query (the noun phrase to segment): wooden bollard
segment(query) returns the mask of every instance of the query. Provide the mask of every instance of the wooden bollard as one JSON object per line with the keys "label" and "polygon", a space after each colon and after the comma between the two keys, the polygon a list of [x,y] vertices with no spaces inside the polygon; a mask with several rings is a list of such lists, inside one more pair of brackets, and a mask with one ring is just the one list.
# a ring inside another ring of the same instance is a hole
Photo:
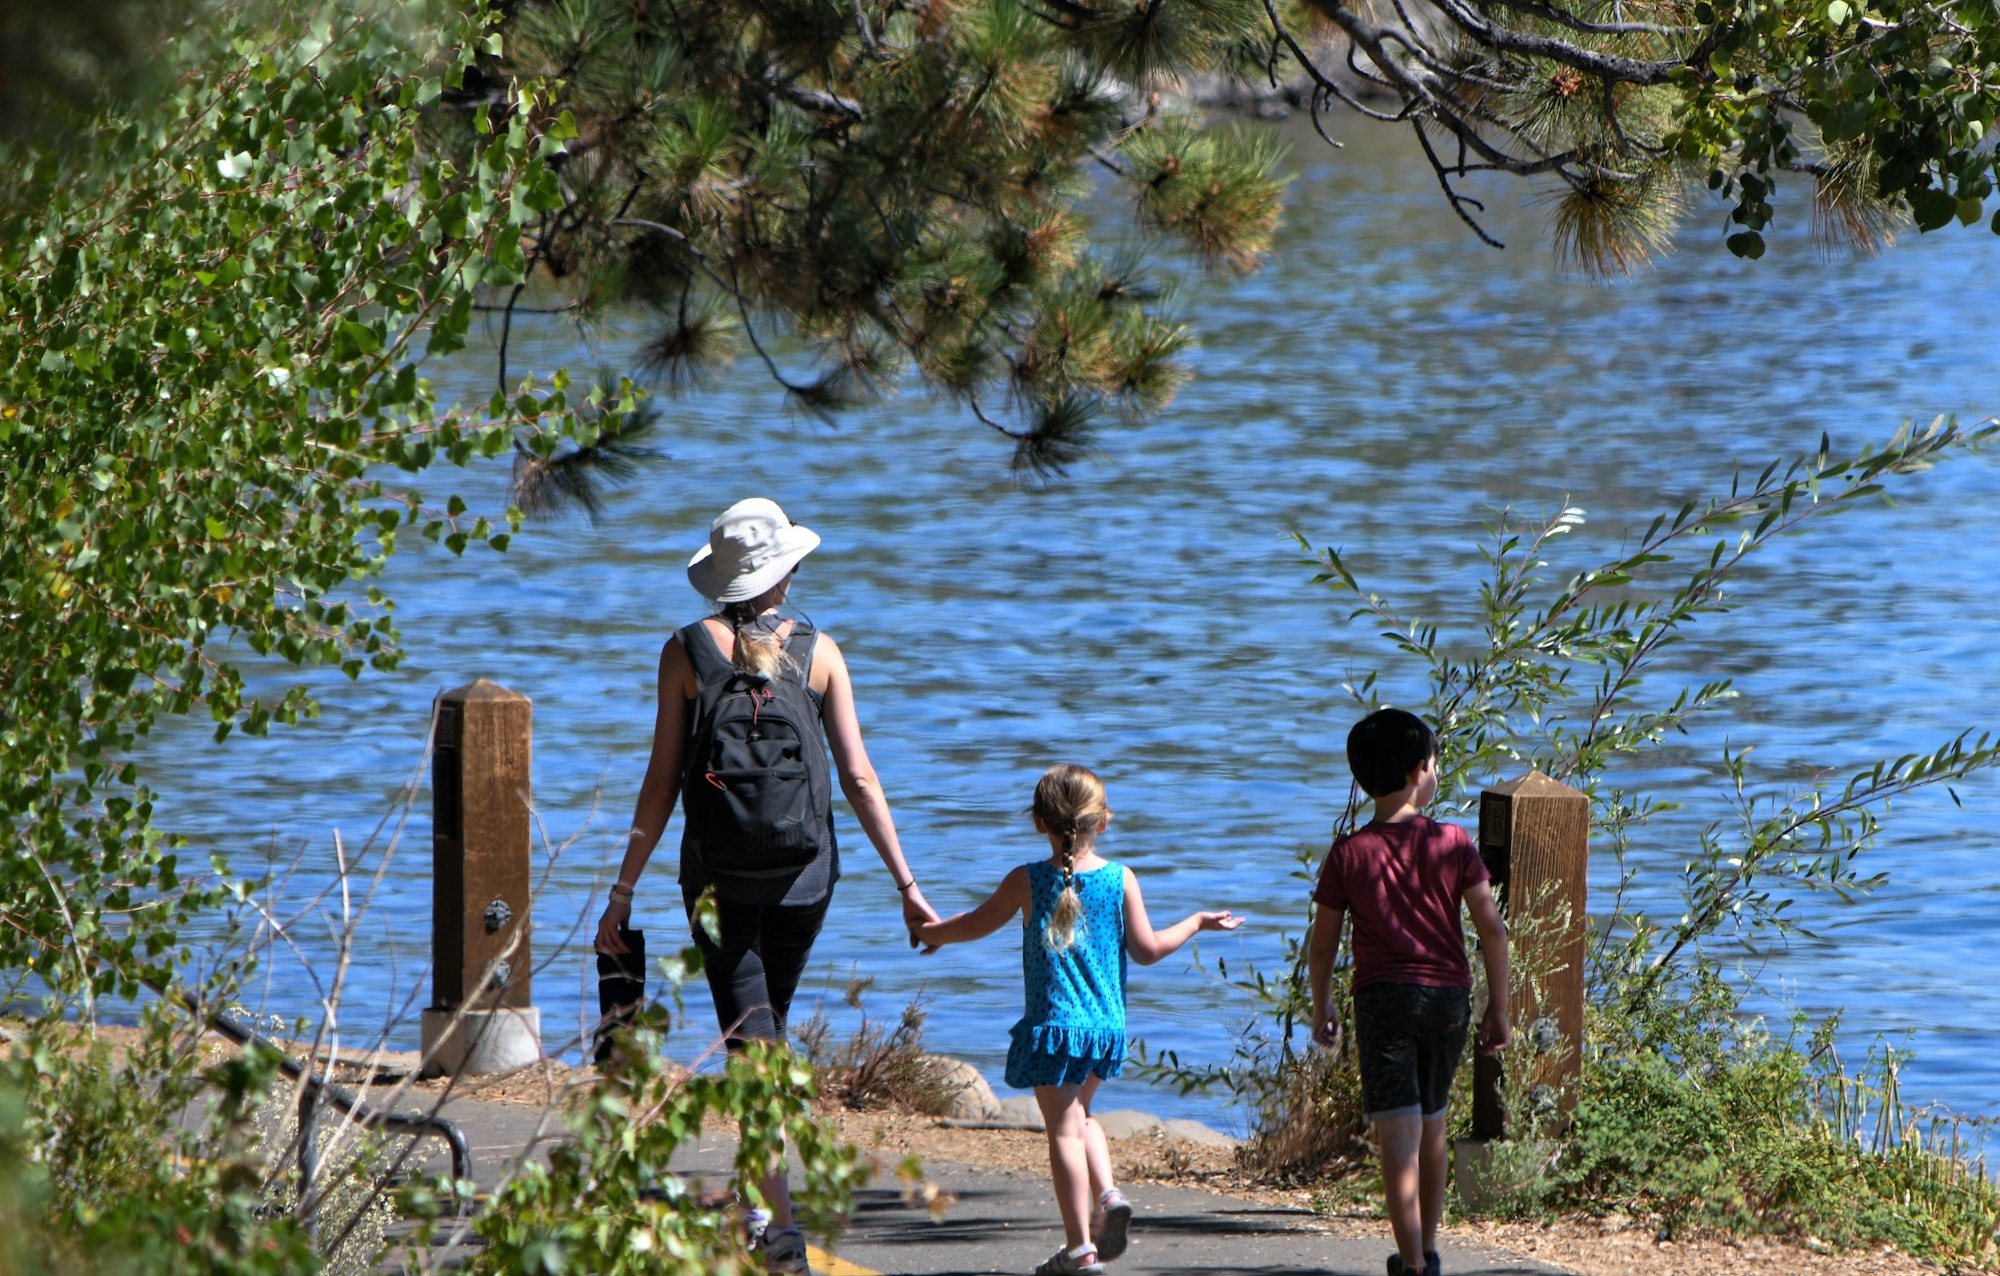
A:
{"label": "wooden bollard", "polygon": [[[1526,1090],[1530,1102],[1566,1112],[1573,1101],[1583,1035],[1589,800],[1586,794],[1534,770],[1485,791],[1481,796],[1478,848],[1493,878],[1496,897],[1509,924],[1512,968],[1533,978],[1513,980],[1510,1020],[1512,1035],[1534,1049]],[[1476,1141],[1508,1138],[1509,1121],[1526,1115],[1504,1111],[1502,1065],[1495,1056],[1477,1055],[1474,1068],[1473,1131]]]}
{"label": "wooden bollard", "polygon": [[540,1016],[531,999],[531,700],[483,678],[438,695],[433,706],[433,1003],[421,1016],[425,1070],[434,1073],[495,1073],[526,1066],[540,1057]]}

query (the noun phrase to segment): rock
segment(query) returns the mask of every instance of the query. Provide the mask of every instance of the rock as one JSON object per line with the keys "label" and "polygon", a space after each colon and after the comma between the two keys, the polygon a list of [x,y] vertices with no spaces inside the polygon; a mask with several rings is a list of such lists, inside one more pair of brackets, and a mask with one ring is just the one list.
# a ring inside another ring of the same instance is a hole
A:
{"label": "rock", "polygon": [[999,1113],[1001,1104],[991,1086],[977,1068],[967,1062],[940,1055],[926,1055],[923,1061],[934,1073],[943,1102],[930,1115],[961,1120],[991,1119]]}
{"label": "rock", "polygon": [[1187,1119],[1171,1119],[1160,1123],[1163,1134],[1167,1138],[1202,1146],[1223,1148],[1235,1146],[1241,1141],[1202,1123]]}
{"label": "rock", "polygon": [[1045,1128],[1039,1107],[1032,1095],[1017,1095],[998,1102],[993,1116],[993,1120],[1006,1122],[1039,1131]]}
{"label": "rock", "polygon": [[1158,1117],[1138,1110],[1124,1109],[1095,1114],[1094,1119],[1107,1137],[1115,1139],[1157,1134],[1164,1125]]}

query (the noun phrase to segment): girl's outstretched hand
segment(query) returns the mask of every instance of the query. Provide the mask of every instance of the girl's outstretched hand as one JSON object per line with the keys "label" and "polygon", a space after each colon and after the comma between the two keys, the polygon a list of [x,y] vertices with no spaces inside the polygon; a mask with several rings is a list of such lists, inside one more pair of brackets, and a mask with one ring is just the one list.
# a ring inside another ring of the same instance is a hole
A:
{"label": "girl's outstretched hand", "polygon": [[1218,911],[1203,911],[1196,914],[1199,920],[1198,929],[1203,931],[1212,930],[1231,931],[1243,924],[1244,919],[1236,916],[1228,909]]}

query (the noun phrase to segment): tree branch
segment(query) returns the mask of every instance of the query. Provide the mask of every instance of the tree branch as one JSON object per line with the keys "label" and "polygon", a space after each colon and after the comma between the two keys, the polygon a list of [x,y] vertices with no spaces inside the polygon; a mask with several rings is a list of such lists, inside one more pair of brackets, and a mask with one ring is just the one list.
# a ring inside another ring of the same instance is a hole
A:
{"label": "tree branch", "polygon": [[1484,214],[1484,205],[1480,201],[1459,194],[1452,188],[1446,169],[1442,164],[1425,131],[1422,119],[1412,118],[1410,122],[1426,156],[1430,162],[1453,211],[1482,242],[1497,249],[1503,249],[1505,244],[1491,236],[1466,210],[1468,206]]}
{"label": "tree branch", "polygon": [[[1455,0],[1433,0],[1437,10],[1486,47],[1523,56],[1545,58],[1609,80],[1645,86],[1666,83],[1687,63],[1680,60],[1643,60],[1593,52],[1554,38],[1527,33],[1486,22]],[[1312,7],[1366,48],[1385,74],[1416,92],[1418,88],[1401,69],[1385,64],[1378,54],[1384,40],[1393,38],[1408,46],[1408,37],[1370,22],[1338,0],[1307,0]]]}
{"label": "tree branch", "polygon": [[1634,34],[1663,36],[1686,35],[1692,30],[1688,27],[1634,22],[1594,23],[1581,19],[1561,8],[1533,0],[1485,0],[1487,2],[1528,14],[1585,34],[1608,35],[1629,35]]}

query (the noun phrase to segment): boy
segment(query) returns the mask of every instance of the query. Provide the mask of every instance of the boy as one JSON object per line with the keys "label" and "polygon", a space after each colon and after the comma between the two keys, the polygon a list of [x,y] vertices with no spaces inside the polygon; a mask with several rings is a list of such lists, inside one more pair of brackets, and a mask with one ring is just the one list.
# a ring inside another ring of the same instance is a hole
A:
{"label": "boy", "polygon": [[1436,797],[1436,736],[1422,720],[1403,710],[1382,709],[1363,719],[1349,733],[1347,751],[1352,774],[1375,804],[1374,819],[1332,845],[1313,895],[1319,909],[1310,937],[1309,972],[1317,1044],[1335,1048],[1340,1031],[1330,997],[1332,972],[1346,916],[1353,915],[1353,1018],[1364,1105],[1378,1142],[1388,1214],[1399,1252],[1388,1257],[1387,1276],[1440,1276],[1436,1244],[1447,1174],[1446,1117],[1450,1086],[1466,1041],[1472,980],[1460,919],[1461,900],[1470,910],[1484,962],[1490,994],[1481,1029],[1481,1051],[1496,1052],[1508,1041],[1508,952],[1506,935],[1489,887],[1489,874],[1464,829],[1432,821],[1422,811]]}

